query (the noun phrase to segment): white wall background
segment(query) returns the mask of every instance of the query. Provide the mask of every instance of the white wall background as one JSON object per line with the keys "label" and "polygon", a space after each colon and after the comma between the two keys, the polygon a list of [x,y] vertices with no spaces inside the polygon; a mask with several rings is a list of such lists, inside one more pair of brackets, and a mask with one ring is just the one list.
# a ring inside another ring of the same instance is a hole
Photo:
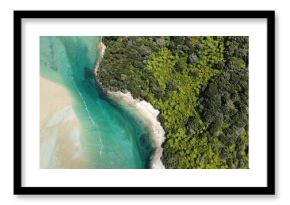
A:
{"label": "white wall background", "polygon": [[[10,0],[9,2],[1,1],[0,6],[0,23],[1,27],[0,56],[1,61],[0,68],[0,103],[0,126],[1,130],[0,153],[0,164],[1,168],[0,177],[0,203],[5,205],[16,204],[27,204],[31,205],[36,204],[72,205],[77,204],[124,204],[128,205],[133,204],[164,204],[168,205],[175,204],[220,204],[224,205],[231,204],[288,204],[290,201],[289,187],[290,181],[288,174],[290,170],[289,160],[290,150],[288,147],[290,143],[290,136],[288,136],[288,117],[290,110],[288,106],[290,103],[290,84],[288,78],[290,74],[290,66],[288,60],[288,52],[290,33],[289,23],[290,17],[289,7],[286,1],[274,1],[266,0],[262,1],[244,0],[237,1],[225,0],[217,0],[187,1],[183,0],[175,1],[171,0],[161,1],[151,0],[135,1],[124,0],[120,1],[104,0],[101,3],[95,0],[69,1],[50,0],[48,1],[37,1],[30,0],[22,1]],[[13,193],[13,10],[57,10],[67,9],[72,10],[152,10],[257,10],[276,10],[276,121],[276,192],[276,196],[141,196],[51,196],[14,196]]]}

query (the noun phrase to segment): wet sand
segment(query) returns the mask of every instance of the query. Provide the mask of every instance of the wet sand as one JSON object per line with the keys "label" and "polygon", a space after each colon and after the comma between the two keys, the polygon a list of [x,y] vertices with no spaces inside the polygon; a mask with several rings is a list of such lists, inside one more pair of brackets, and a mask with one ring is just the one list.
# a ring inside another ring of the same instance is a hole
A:
{"label": "wet sand", "polygon": [[72,107],[73,99],[66,88],[56,83],[50,81],[40,76],[40,168],[88,168],[88,163],[85,157],[81,146],[80,125]]}

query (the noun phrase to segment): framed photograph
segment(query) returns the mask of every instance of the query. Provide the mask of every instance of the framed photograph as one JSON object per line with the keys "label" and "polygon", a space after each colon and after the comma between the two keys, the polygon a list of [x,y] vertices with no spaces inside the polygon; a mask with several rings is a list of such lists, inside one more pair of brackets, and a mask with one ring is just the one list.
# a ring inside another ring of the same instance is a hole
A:
{"label": "framed photograph", "polygon": [[275,15],[275,11],[14,11],[14,194],[116,194],[145,195],[244,194],[275,194]]}

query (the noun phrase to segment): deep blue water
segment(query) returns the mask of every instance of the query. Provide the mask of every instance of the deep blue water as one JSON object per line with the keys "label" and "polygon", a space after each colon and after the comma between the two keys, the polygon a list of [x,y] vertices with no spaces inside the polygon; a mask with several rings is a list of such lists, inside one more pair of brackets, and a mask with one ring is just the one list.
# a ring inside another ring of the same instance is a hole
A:
{"label": "deep blue water", "polygon": [[86,153],[93,168],[148,168],[151,154],[154,148],[150,140],[150,134],[148,128],[139,118],[136,114],[129,110],[126,106],[107,97],[96,81],[93,72],[95,65],[98,60],[99,55],[97,47],[101,39],[100,37],[90,37],[86,36],[76,37],[40,37],[40,74],[47,79],[63,85],[70,91],[74,98],[74,110],[81,124],[82,146]]}

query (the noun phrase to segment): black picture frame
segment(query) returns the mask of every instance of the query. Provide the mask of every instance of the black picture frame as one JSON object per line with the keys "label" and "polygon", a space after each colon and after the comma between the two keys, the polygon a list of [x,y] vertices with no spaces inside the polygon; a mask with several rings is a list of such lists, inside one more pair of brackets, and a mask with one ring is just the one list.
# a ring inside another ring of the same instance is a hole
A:
{"label": "black picture frame", "polygon": [[[203,195],[207,194],[216,195],[224,194],[231,195],[271,195],[275,194],[275,11],[14,11],[14,194],[19,195],[45,195],[49,194],[60,195],[66,194],[67,195],[108,195],[112,194],[117,195],[123,194],[138,195]],[[30,19],[33,18],[43,19],[52,18],[111,18],[134,18],[138,19],[155,18],[198,18],[225,19],[229,18],[234,19],[267,19],[267,186],[265,187],[26,187],[22,186],[22,148],[22,123],[21,119],[22,115],[22,73],[23,71],[21,66],[22,58],[21,50],[22,46],[22,32],[21,28],[22,24],[22,19]]]}

